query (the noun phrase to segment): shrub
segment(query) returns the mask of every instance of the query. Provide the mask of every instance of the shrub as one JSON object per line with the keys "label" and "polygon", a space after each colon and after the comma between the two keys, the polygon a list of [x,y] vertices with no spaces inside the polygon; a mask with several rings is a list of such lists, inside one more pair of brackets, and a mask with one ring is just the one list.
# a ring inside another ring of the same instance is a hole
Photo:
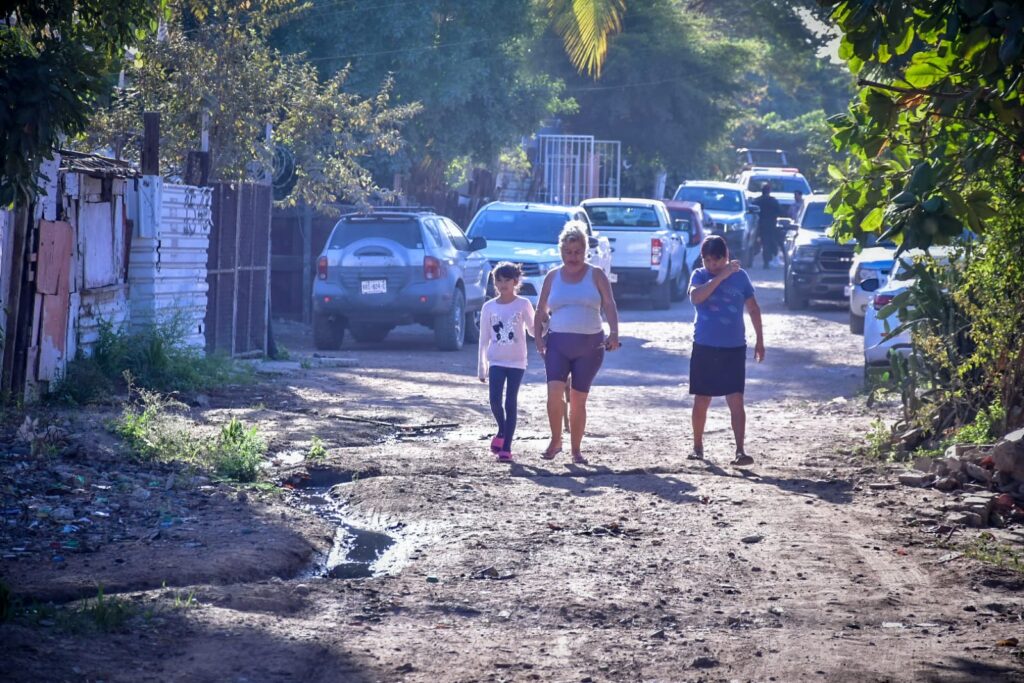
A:
{"label": "shrub", "polygon": [[264,456],[267,448],[265,443],[259,435],[257,427],[247,428],[236,418],[232,418],[230,422],[222,428],[210,454],[210,461],[215,471],[222,476],[241,482],[253,482],[259,479]]}
{"label": "shrub", "polygon": [[130,391],[137,397],[125,406],[120,417],[112,423],[114,431],[126,441],[136,456],[143,460],[199,462],[205,450],[203,440],[195,434],[189,423],[174,411],[187,410],[187,406],[168,396],[144,389],[136,389],[129,375],[127,380]]}
{"label": "shrub", "polygon": [[314,462],[320,462],[324,460],[326,456],[326,450],[322,441],[319,437],[314,435],[311,440],[310,446],[306,456],[306,460]]}

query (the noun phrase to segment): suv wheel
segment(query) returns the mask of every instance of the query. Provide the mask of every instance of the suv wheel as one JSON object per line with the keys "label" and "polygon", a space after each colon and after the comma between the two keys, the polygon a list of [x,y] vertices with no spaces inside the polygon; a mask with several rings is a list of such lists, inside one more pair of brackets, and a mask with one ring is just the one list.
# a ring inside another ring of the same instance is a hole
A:
{"label": "suv wheel", "polygon": [[336,350],[341,347],[343,340],[345,328],[343,323],[332,316],[318,315],[314,315],[313,322],[313,337],[314,345],[317,350]]}
{"label": "suv wheel", "polygon": [[435,342],[440,350],[455,351],[462,349],[465,339],[465,297],[461,289],[455,289],[453,296],[452,309],[436,317],[434,326]]}
{"label": "suv wheel", "polygon": [[788,310],[799,310],[806,309],[809,302],[807,297],[801,297],[797,295],[795,288],[791,283],[791,278],[787,272],[784,278],[784,301]]}
{"label": "suv wheel", "polygon": [[672,283],[667,280],[657,285],[655,285],[651,292],[651,305],[654,310],[665,310],[670,308],[671,304],[671,295]]}
{"label": "suv wheel", "polygon": [[353,338],[360,343],[377,343],[383,341],[392,328],[388,325],[374,324],[365,324],[351,324],[349,330]]}
{"label": "suv wheel", "polygon": [[471,343],[475,343],[479,341],[480,337],[481,311],[479,309],[471,313],[466,314],[465,319],[465,341]]}
{"label": "suv wheel", "polygon": [[850,330],[853,334],[862,335],[864,334],[864,328],[865,320],[864,316],[857,316],[851,312],[849,324]]}
{"label": "suv wheel", "polygon": [[680,269],[679,276],[672,282],[671,295],[671,301],[680,301],[686,298],[686,294],[689,281],[689,274],[685,264]]}

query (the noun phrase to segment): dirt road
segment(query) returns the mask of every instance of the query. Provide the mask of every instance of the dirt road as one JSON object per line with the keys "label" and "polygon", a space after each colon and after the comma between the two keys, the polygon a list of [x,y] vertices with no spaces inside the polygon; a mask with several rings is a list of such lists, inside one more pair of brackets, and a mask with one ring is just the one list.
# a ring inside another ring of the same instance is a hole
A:
{"label": "dirt road", "polygon": [[[843,308],[820,306],[797,315],[783,310],[779,271],[752,272],[765,316],[767,360],[748,369],[748,450],[758,461],[748,472],[726,467],[733,449],[727,411],[719,400],[713,404],[705,446],[708,463],[685,460],[690,435],[686,372],[693,310],[685,303],[661,313],[622,301],[623,350],[609,355],[591,396],[585,467],[539,459],[547,437],[541,362],[532,354],[523,392],[515,465],[495,464],[486,448],[492,431],[484,387],[475,380],[475,348],[452,354],[433,351],[429,330],[403,327],[376,348],[347,346],[339,355],[356,360],[356,367],[299,367],[267,380],[256,399],[214,396],[207,418],[229,411],[260,422],[279,454],[303,451],[314,434],[325,440],[329,457],[313,474],[320,495],[266,501],[275,510],[330,500],[365,542],[384,550],[370,578],[340,579],[295,572],[286,578],[228,581],[214,572],[208,582],[187,581],[189,606],[162,612],[156,628],[141,626],[123,634],[78,635],[27,626],[7,627],[9,657],[0,672],[14,680],[407,681],[1021,681],[1024,677],[1019,649],[995,646],[1000,639],[1024,638],[1019,578],[948,554],[926,530],[906,525],[907,512],[942,494],[914,489],[877,490],[869,484],[892,480],[892,469],[851,457],[874,415],[865,406],[861,391],[860,338],[848,333]],[[399,438],[338,416],[399,421],[408,426],[456,424],[445,430],[406,429]],[[293,326],[279,335],[296,359],[313,352]],[[166,588],[134,593],[155,604],[169,599]],[[310,546],[325,551],[323,530],[310,536]]]}

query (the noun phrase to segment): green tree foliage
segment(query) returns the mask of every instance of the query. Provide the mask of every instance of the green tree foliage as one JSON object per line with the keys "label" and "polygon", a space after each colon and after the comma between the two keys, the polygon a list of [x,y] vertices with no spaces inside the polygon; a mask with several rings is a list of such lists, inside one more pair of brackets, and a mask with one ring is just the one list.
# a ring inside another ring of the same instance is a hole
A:
{"label": "green tree foliage", "polygon": [[840,237],[892,236],[905,249],[953,242],[966,224],[983,238],[950,268],[915,267],[917,282],[895,305],[913,331],[914,353],[905,371],[914,390],[903,398],[909,415],[939,435],[948,435],[981,413],[1003,416],[1007,428],[1024,423],[1024,317],[1020,304],[1024,299],[1024,106],[1021,95],[1024,72],[1024,5],[998,0],[944,0],[844,1],[827,2],[843,34],[841,54],[860,78],[861,91],[847,113],[832,119],[835,146],[851,153],[850,163],[829,170],[840,184],[830,200]]}
{"label": "green tree foliage", "polygon": [[28,201],[38,192],[39,166],[43,159],[51,158],[62,137],[77,135],[85,130],[91,110],[108,86],[105,76],[127,48],[156,28],[165,0],[4,0],[0,5],[0,195],[0,206],[7,206],[16,201]]}
{"label": "green tree foliage", "polygon": [[597,79],[601,77],[601,69],[607,54],[609,36],[621,30],[622,17],[626,9],[624,0],[544,0],[553,28],[562,38],[566,52],[579,73],[585,73]]}
{"label": "green tree foliage", "polygon": [[753,43],[728,41],[714,36],[708,24],[701,17],[684,12],[682,4],[675,0],[635,0],[628,4],[621,31],[611,42],[600,82],[595,82],[577,73],[574,66],[560,54],[560,44],[549,42],[538,55],[539,67],[549,66],[567,82],[566,93],[576,100],[580,111],[566,120],[572,131],[623,141],[623,156],[631,164],[636,186],[634,191],[649,192],[652,169],[667,168],[690,177],[708,172],[713,161],[708,151],[725,137],[730,121],[738,114],[744,65],[755,58]]}
{"label": "green tree foliage", "polygon": [[[833,119],[835,145],[852,153],[851,163],[832,170],[833,177],[840,184],[831,201],[840,234],[861,237],[884,229],[906,248],[950,242],[965,224],[981,234],[1003,200],[1012,203],[1024,179],[1024,86],[1024,5],[998,0],[873,0],[831,2],[832,16],[843,32],[840,54],[860,77],[861,92],[846,114]],[[1017,191],[1004,198],[994,197],[992,179],[1005,176]]]}
{"label": "green tree foliage", "polygon": [[421,102],[422,111],[403,132],[409,143],[404,157],[388,159],[383,165],[413,172],[415,186],[431,188],[442,183],[450,162],[465,157],[488,164],[505,148],[518,143],[521,137],[532,133],[542,118],[567,106],[560,98],[560,86],[542,70],[528,69],[526,59],[542,28],[531,0],[480,0],[454,3],[443,0],[427,0],[389,4],[368,3],[364,0],[314,0],[312,9],[275,32],[274,41],[284,52],[302,53],[326,75],[348,70],[348,85],[363,95],[371,94],[388,75],[393,79],[392,99],[399,104]]}
{"label": "green tree foliage", "polygon": [[[176,4],[165,37],[150,38],[126,67],[127,88],[116,92],[110,106],[96,118],[87,145],[105,144],[131,159],[137,155],[142,111],[161,112],[161,155],[165,173],[181,172],[188,151],[198,149],[204,116],[208,117],[212,177],[222,180],[243,179],[270,165],[274,145],[284,145],[294,157],[297,182],[288,202],[302,201],[319,206],[341,200],[359,202],[378,189],[364,163],[376,153],[395,154],[401,146],[400,127],[419,110],[417,105],[392,106],[390,82],[385,79],[373,96],[363,99],[346,86],[346,70],[321,81],[314,66],[298,57],[285,57],[267,43],[267,34],[303,8],[291,0],[280,0],[269,7],[247,8],[236,3],[201,4],[194,2]],[[265,134],[268,123],[273,127],[273,139],[268,145]]]}

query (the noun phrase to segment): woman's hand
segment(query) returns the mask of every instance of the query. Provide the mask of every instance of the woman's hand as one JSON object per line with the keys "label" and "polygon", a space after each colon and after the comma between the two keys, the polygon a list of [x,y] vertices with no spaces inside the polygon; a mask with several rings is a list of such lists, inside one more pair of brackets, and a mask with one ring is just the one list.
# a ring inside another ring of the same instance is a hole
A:
{"label": "woman's hand", "polygon": [[758,363],[763,362],[765,355],[765,347],[763,341],[757,341],[755,345],[754,354],[754,358]]}
{"label": "woman's hand", "polygon": [[614,351],[620,348],[621,346],[619,339],[618,333],[614,332],[609,334],[605,341],[605,349],[609,351]]}
{"label": "woman's hand", "polygon": [[535,345],[538,352],[543,358],[546,354],[546,339],[543,335],[535,338]]}

